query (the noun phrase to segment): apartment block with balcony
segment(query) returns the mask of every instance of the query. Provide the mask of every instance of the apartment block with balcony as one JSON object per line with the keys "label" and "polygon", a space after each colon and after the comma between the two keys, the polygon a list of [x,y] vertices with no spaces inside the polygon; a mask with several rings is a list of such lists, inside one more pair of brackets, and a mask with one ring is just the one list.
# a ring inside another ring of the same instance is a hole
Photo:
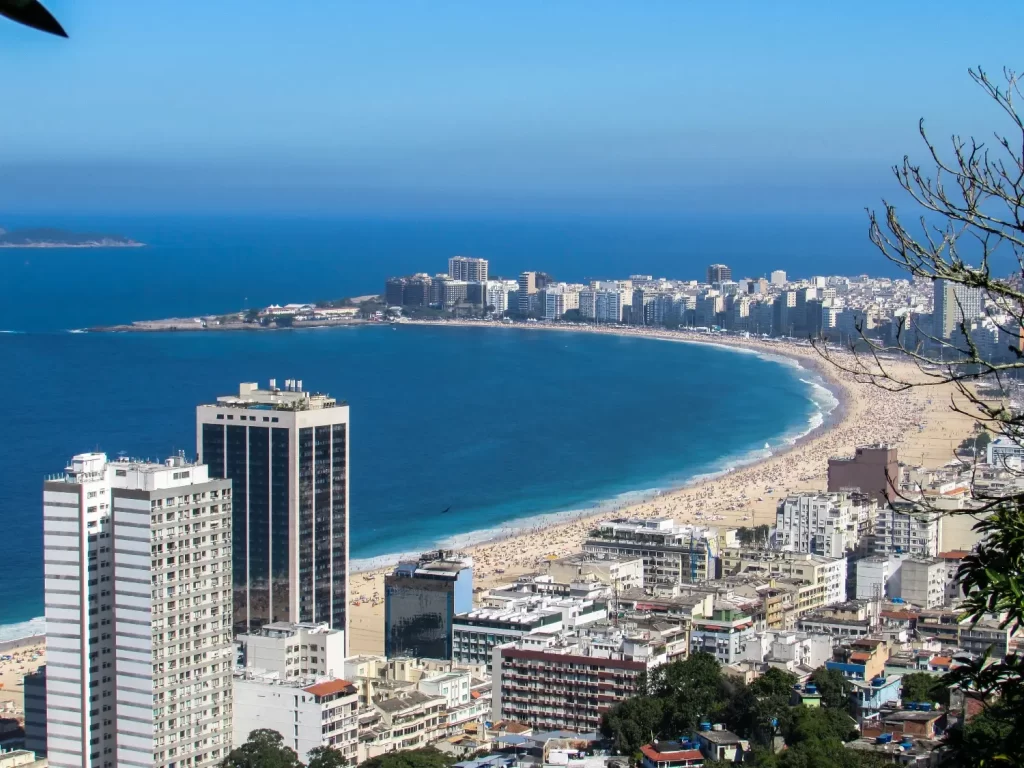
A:
{"label": "apartment block with balcony", "polygon": [[303,762],[308,762],[310,750],[323,746],[338,750],[347,765],[354,766],[358,759],[358,720],[359,708],[357,691],[354,683],[339,679],[281,679],[276,673],[256,674],[246,672],[235,675],[233,683],[235,704],[233,721],[235,745],[243,743],[254,729],[271,729],[281,734],[285,744],[295,750]]}
{"label": "apartment block with balcony", "polygon": [[725,548],[721,554],[722,576],[741,574],[760,574],[799,581],[814,588],[798,596],[797,615],[822,606],[846,602],[847,559],[826,557],[814,554],[749,548]]}
{"label": "apartment block with balcony", "polygon": [[900,597],[906,602],[918,607],[928,609],[941,607],[945,603],[946,589],[946,566],[943,560],[936,558],[918,558],[912,557],[904,560],[900,568]]}
{"label": "apartment block with balcony", "polygon": [[439,695],[430,695],[415,690],[405,691],[389,697],[377,697],[372,700],[370,708],[359,717],[359,740],[358,763],[387,753],[421,748],[447,736],[446,697]]}
{"label": "apartment block with balcony", "polygon": [[48,478],[43,487],[44,577],[48,639],[45,697],[48,760],[56,768],[112,768],[128,764],[158,768],[187,765],[197,768],[218,765],[231,746],[231,699],[232,481],[209,477],[208,466],[176,456],[161,464],[123,459],[111,462],[104,453],[77,454],[62,474]]}
{"label": "apartment block with balcony", "polygon": [[604,602],[584,599],[554,598],[543,596],[528,596],[511,600],[496,608],[482,608],[457,615],[453,621],[453,658],[457,663],[486,665],[492,675],[493,648],[535,633],[553,634],[607,619],[607,607]]}
{"label": "apartment block with balcony", "polygon": [[714,611],[710,617],[695,617],[692,621],[690,633],[690,653],[706,652],[714,656],[724,665],[734,663],[744,658],[747,643],[753,640],[756,630],[750,615],[740,611],[728,609]]}
{"label": "apartment block with balcony", "polygon": [[529,637],[494,649],[492,687],[492,719],[522,722],[536,729],[572,731],[582,733],[598,730],[604,713],[617,703],[638,694],[640,676],[666,660],[664,647],[659,640],[632,637],[610,628],[606,631],[580,637],[570,637],[553,635]]}
{"label": "apartment block with balcony", "polygon": [[644,585],[688,584],[703,582],[715,577],[718,543],[718,529],[687,525],[680,525],[670,518],[634,519],[624,518],[603,522],[590,534],[582,549],[587,554],[616,557],[640,557],[644,561]]}
{"label": "apartment block with balcony", "polygon": [[895,502],[888,507],[879,509],[876,516],[875,531],[873,541],[873,554],[880,555],[901,554],[917,557],[936,557],[940,547],[940,526],[935,514],[920,509],[914,504],[903,502]]}

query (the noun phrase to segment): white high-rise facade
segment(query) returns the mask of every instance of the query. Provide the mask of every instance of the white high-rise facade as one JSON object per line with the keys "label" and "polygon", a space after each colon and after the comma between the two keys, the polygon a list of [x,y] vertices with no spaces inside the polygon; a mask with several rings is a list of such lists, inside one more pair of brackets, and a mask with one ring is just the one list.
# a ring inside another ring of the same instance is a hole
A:
{"label": "white high-rise facade", "polygon": [[304,391],[301,380],[286,380],[280,389],[273,379],[265,390],[252,383],[241,383],[238,395],[219,397],[215,403],[197,407],[197,443],[199,460],[208,464],[211,476],[232,479],[234,497],[233,514],[234,628],[241,633],[274,622],[325,623],[335,629],[347,631],[349,536],[349,407],[326,395]]}
{"label": "white high-rise facade", "polygon": [[807,492],[788,496],[778,504],[775,537],[778,548],[788,551],[811,553],[839,559],[858,547],[861,531],[868,527],[868,520],[862,520],[862,516],[875,513],[873,506],[869,509],[864,505],[854,505],[846,493],[819,493]]}
{"label": "white high-rise facade", "polygon": [[939,278],[934,284],[933,335],[941,339],[953,339],[954,343],[964,341],[960,328],[964,323],[982,315],[981,294],[980,289],[963,285]]}
{"label": "white high-rise facade", "polygon": [[488,261],[485,259],[459,256],[448,259],[448,274],[452,279],[470,282],[488,282]]}
{"label": "white high-rise facade", "polygon": [[77,454],[63,474],[46,479],[43,490],[45,607],[47,626],[46,718],[49,765],[59,768],[199,768],[218,765],[231,747],[233,647],[231,637],[231,482],[208,477],[207,467],[175,457],[162,464],[124,460],[108,462],[105,453]]}
{"label": "white high-rise facade", "polygon": [[878,555],[899,554],[917,557],[935,557],[941,548],[940,529],[939,521],[935,514],[908,504],[898,504],[896,509],[890,508],[880,508],[877,513],[873,543],[873,553]]}

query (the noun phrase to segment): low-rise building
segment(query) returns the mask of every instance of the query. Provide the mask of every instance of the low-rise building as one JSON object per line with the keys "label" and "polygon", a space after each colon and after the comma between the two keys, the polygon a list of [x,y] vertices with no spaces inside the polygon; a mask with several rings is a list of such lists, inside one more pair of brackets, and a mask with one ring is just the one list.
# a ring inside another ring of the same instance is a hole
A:
{"label": "low-rise building", "polygon": [[722,763],[741,763],[750,750],[750,745],[748,741],[725,729],[724,725],[718,724],[712,725],[705,723],[699,731],[694,734],[694,740],[701,752],[707,760],[712,760]]}
{"label": "low-rise building", "polygon": [[650,586],[660,584],[690,584],[703,582],[714,577],[716,569],[715,558],[718,547],[718,530],[711,528],[678,524],[671,518],[624,518],[603,522],[590,535],[582,547],[585,553],[619,557],[643,558],[644,565],[644,584]]}
{"label": "low-rise building", "polygon": [[642,760],[641,764],[642,768],[703,768],[704,762],[704,756],[698,747],[687,739],[683,739],[679,741],[667,741],[655,742],[641,747]]}
{"label": "low-rise building", "polygon": [[257,675],[249,672],[235,675],[233,682],[234,703],[233,710],[233,739],[235,744],[242,744],[253,730],[270,729],[282,734],[285,744],[295,750],[303,762],[307,762],[310,750],[324,745],[340,751],[348,765],[354,766],[358,759],[358,698],[355,686],[349,681],[337,679],[305,680],[289,679],[283,680],[274,674]]}
{"label": "low-rise building", "polygon": [[926,609],[941,607],[945,603],[947,569],[944,561],[939,558],[924,558],[912,557],[904,560],[900,568],[900,597],[907,603]]}
{"label": "low-rise building", "polygon": [[547,573],[557,582],[568,583],[595,580],[622,593],[632,589],[644,588],[644,560],[638,556],[617,556],[580,552],[564,557],[547,561]]}
{"label": "low-rise building", "polygon": [[704,652],[713,655],[723,664],[732,664],[744,658],[747,644],[755,635],[754,623],[749,615],[739,610],[717,610],[709,617],[694,618],[691,625],[690,636],[690,653]]}
{"label": "low-rise building", "polygon": [[298,678],[334,677],[343,673],[345,658],[345,640],[343,630],[329,628],[327,624],[275,622],[236,636],[240,664],[246,669],[258,673],[274,673],[282,680]]}
{"label": "low-rise building", "polygon": [[884,674],[885,664],[888,659],[889,654],[887,645],[883,640],[870,638],[857,638],[834,649],[832,660],[826,662],[826,668],[838,671],[851,681],[870,681],[880,677]]}
{"label": "low-rise building", "polygon": [[515,599],[498,608],[484,608],[457,615],[453,622],[453,658],[458,663],[487,665],[489,673],[493,657],[492,652],[495,647],[535,633],[551,634],[607,619],[607,608],[604,602],[534,596]]}
{"label": "low-rise building", "polygon": [[372,700],[370,708],[359,714],[359,763],[390,752],[422,748],[447,735],[447,720],[445,712],[445,699],[440,696],[433,696],[414,690],[399,693],[389,698],[376,698]]}
{"label": "low-rise building", "polygon": [[813,554],[749,548],[727,548],[721,552],[721,570],[723,576],[744,573],[760,573],[771,576],[798,580],[815,588],[801,595],[797,608],[798,614],[823,606],[846,601],[847,558],[831,558]]}

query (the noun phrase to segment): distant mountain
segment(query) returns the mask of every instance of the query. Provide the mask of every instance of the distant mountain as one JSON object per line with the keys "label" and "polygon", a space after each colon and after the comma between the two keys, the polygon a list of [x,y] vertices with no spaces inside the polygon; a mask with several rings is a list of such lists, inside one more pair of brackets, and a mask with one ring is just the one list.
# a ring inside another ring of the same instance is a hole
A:
{"label": "distant mountain", "polygon": [[55,228],[27,228],[18,230],[8,231],[0,229],[0,247],[11,248],[26,248],[30,247],[43,248],[75,247],[79,248],[94,247],[138,247],[144,244],[119,235],[88,233],[77,233]]}

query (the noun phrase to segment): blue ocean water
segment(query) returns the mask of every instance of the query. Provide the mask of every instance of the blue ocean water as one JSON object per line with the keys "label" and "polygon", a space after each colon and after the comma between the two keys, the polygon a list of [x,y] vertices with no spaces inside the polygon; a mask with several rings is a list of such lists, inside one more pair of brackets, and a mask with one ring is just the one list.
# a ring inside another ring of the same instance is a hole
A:
{"label": "blue ocean water", "polygon": [[4,217],[0,215],[0,227],[59,226],[79,231],[120,233],[148,243],[146,249],[76,250],[0,250],[0,330],[56,330],[171,316],[233,311],[245,307],[382,292],[385,277],[397,274],[445,272],[448,258],[458,253],[489,258],[492,274],[515,277],[521,270],[543,270],[562,280],[620,277],[638,273],[682,279],[703,279],[708,263],[729,263],[736,278],[763,276],[778,268],[796,276],[828,274],[900,274],[868,243],[866,222],[861,214],[842,218],[758,218],[727,216],[672,220],[587,218],[540,220],[318,220],[292,219]]}
{"label": "blue ocean water", "polygon": [[[371,327],[258,333],[142,334],[72,334],[64,330],[98,323],[238,308],[240,294],[257,303],[372,291],[385,274],[412,270],[410,255],[380,245],[381,259],[366,264],[351,251],[330,245],[337,232],[327,225],[291,223],[273,237],[225,223],[185,231],[165,223],[168,240],[142,250],[76,251],[0,251],[0,329],[0,354],[7,385],[2,407],[0,515],[6,542],[0,557],[0,626],[26,621],[42,613],[41,484],[44,474],[61,470],[71,454],[92,449],[158,459],[180,449],[195,453],[194,407],[249,381],[292,378],[349,402],[352,410],[351,551],[357,561],[416,550],[441,542],[461,544],[546,513],[586,509],[607,500],[674,485],[696,475],[714,472],[801,433],[820,416],[821,404],[802,369],[732,350],[651,340],[504,328]],[[576,270],[588,270],[581,253]]]}

